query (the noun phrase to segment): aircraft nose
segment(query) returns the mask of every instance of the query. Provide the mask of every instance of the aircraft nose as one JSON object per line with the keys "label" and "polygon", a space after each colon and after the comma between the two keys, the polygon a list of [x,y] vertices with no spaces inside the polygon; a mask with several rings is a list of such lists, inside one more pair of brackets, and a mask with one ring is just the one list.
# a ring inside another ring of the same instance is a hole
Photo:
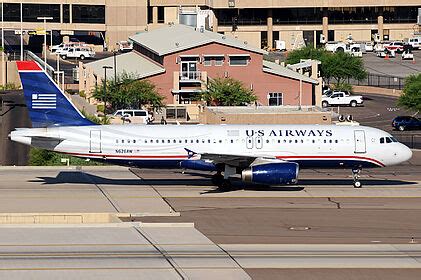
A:
{"label": "aircraft nose", "polygon": [[412,150],[405,145],[402,144],[402,150],[401,148],[402,152],[401,150],[402,155],[401,158],[402,158],[402,162],[404,162],[410,160],[412,157]]}

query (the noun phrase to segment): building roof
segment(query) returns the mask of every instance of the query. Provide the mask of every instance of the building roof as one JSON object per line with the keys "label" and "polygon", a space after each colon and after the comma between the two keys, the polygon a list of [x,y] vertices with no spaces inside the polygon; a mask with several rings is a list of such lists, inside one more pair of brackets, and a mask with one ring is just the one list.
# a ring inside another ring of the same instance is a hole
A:
{"label": "building roof", "polygon": [[306,60],[302,60],[301,62],[294,64],[290,64],[286,66],[286,67],[291,69],[295,71],[298,69],[307,68],[313,67],[312,66],[313,61],[315,61],[319,66],[321,63],[321,62],[317,60],[314,60],[308,59]]}
{"label": "building roof", "polygon": [[129,37],[133,41],[138,44],[161,56],[164,55],[200,46],[211,43],[217,43],[261,54],[266,54],[267,52],[261,49],[252,46],[245,41],[239,40],[233,37],[206,30],[199,31],[192,27],[180,24],[174,24],[150,31],[145,31]]}
{"label": "building roof", "polygon": [[[139,79],[166,72],[164,68],[150,61],[134,51],[131,52],[122,54],[116,56],[117,76],[126,73],[134,75],[135,78]],[[85,64],[85,65],[91,68],[98,78],[102,79],[104,76],[104,71],[103,66],[109,66],[114,67],[114,57],[113,56]],[[111,70],[107,72],[107,79],[113,79],[115,71],[111,69]]]}
{"label": "building roof", "polygon": [[302,80],[302,81],[314,84],[318,84],[318,81],[310,77],[301,74],[286,67],[279,65],[279,64],[263,60],[263,71],[269,73],[297,80]]}

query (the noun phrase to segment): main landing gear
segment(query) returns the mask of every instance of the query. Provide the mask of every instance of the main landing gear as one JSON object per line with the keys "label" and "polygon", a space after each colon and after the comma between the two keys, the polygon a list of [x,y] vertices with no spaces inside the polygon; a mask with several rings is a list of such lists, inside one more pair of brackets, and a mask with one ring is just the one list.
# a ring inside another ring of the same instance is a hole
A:
{"label": "main landing gear", "polygon": [[359,181],[361,170],[361,168],[356,168],[358,169],[352,169],[353,179],[354,180],[353,184],[354,188],[360,188],[362,187],[362,183]]}
{"label": "main landing gear", "polygon": [[218,188],[224,191],[227,191],[232,189],[232,185],[230,180],[229,177],[236,174],[236,168],[228,165],[225,165],[224,169],[224,173],[222,176],[222,172],[220,169],[212,178],[212,183],[217,186],[218,186]]}

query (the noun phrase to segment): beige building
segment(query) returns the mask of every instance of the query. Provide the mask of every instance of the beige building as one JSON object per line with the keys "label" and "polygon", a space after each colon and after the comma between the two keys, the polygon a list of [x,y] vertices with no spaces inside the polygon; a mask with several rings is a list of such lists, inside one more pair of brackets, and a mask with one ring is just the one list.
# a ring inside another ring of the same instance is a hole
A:
{"label": "beige building", "polygon": [[50,16],[54,18],[48,22],[47,29],[62,35],[86,35],[95,34],[105,40],[110,49],[114,48],[116,42],[126,39],[137,32],[153,28],[161,24],[180,22],[180,10],[184,12],[197,9],[210,11],[209,27],[216,32],[229,33],[256,47],[274,48],[274,40],[285,40],[288,50],[305,42],[311,45],[320,44],[321,33],[329,41],[343,41],[350,35],[355,41],[371,40],[373,34],[379,34],[382,39],[398,40],[409,37],[420,30],[417,24],[418,9],[421,5],[420,0],[357,0],[353,1],[331,0],[219,0],[113,0],[4,0],[4,27],[9,30],[19,30],[22,10],[22,29],[27,30],[43,29],[43,25],[36,16]]}

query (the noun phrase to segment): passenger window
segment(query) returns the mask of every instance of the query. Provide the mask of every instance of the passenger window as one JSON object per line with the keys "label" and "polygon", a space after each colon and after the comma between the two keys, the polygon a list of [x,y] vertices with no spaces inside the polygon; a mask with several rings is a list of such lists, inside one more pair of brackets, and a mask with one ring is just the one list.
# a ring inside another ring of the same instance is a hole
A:
{"label": "passenger window", "polygon": [[118,145],[119,142],[117,138],[116,142]]}
{"label": "passenger window", "polygon": [[267,143],[271,142],[267,139],[266,142]]}
{"label": "passenger window", "polygon": [[386,143],[384,141],[384,137],[381,137],[380,139],[380,143],[382,144]]}
{"label": "passenger window", "polygon": [[124,140],[120,140],[122,141],[120,142],[124,144]]}
{"label": "passenger window", "polygon": [[134,145],[136,142],[136,140],[133,140]]}
{"label": "passenger window", "polygon": [[162,143],[165,143],[165,141],[166,140],[162,139]]}

